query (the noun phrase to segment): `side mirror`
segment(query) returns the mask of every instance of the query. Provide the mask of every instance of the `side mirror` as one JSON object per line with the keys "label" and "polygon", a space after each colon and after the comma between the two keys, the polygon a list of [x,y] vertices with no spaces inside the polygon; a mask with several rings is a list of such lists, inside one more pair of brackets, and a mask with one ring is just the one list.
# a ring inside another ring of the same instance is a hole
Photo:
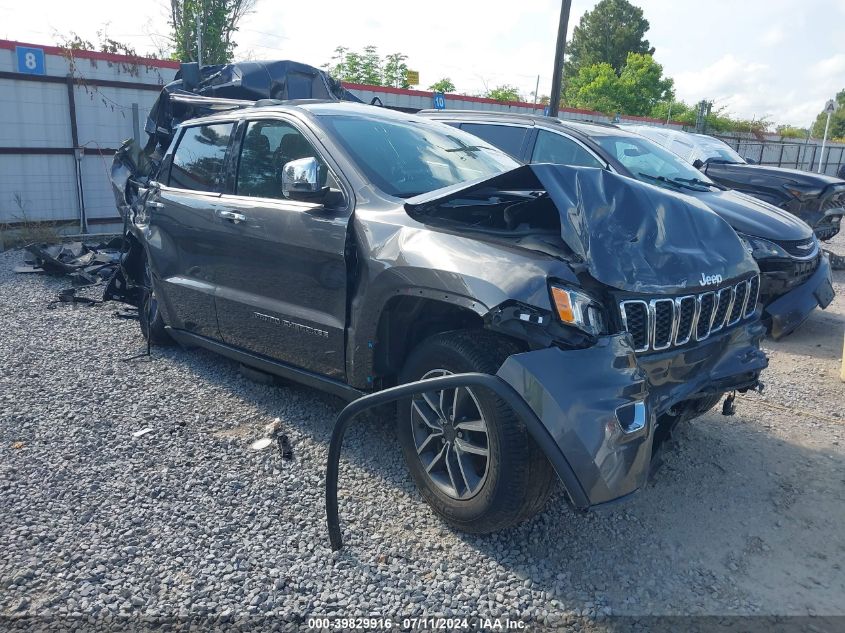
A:
{"label": "side mirror", "polygon": [[752,165],[757,165],[758,163],[759,162],[749,157],[744,157],[745,160],[747,164]]}
{"label": "side mirror", "polygon": [[320,183],[320,165],[314,156],[287,162],[282,169],[282,192],[285,198],[294,199],[311,199],[320,198],[323,192]]}
{"label": "side mirror", "polygon": [[692,162],[693,167],[701,171],[704,166],[705,168],[705,162],[700,159],[695,159],[693,163]]}

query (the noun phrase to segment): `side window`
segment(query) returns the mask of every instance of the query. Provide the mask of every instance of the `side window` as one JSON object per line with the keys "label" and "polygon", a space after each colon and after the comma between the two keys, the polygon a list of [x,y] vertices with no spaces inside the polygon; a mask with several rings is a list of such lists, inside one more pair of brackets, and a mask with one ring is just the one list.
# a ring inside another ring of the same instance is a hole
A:
{"label": "side window", "polygon": [[321,175],[323,179],[323,186],[327,186],[327,179],[332,179],[328,185],[337,189],[337,185],[329,175],[325,164],[309,141],[292,124],[279,120],[249,121],[242,145],[238,168],[236,190],[236,195],[283,199],[282,188],[282,170],[285,164],[291,161],[303,158],[315,157],[321,165]]}
{"label": "side window", "polygon": [[588,151],[578,143],[564,136],[544,130],[539,130],[532,156],[532,163],[543,163],[562,164],[572,166],[593,167],[604,168],[603,164]]}
{"label": "side window", "polygon": [[173,157],[169,181],[170,186],[199,191],[219,192],[222,188],[224,160],[234,123],[220,124],[194,126],[186,129],[180,140]]}
{"label": "side window", "polygon": [[527,128],[500,125],[484,124],[465,123],[461,125],[461,129],[486,141],[495,147],[518,159],[523,142],[528,132]]}

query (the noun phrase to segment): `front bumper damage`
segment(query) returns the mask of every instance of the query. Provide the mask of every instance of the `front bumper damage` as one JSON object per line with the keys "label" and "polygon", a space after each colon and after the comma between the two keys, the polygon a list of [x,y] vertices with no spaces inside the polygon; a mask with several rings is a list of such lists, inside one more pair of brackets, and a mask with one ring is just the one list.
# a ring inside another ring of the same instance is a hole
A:
{"label": "front bumper damage", "polygon": [[510,356],[497,373],[522,396],[554,439],[556,445],[542,449],[560,451],[571,466],[586,494],[586,503],[580,505],[573,499],[575,507],[582,511],[611,502],[635,492],[646,484],[660,426],[672,424],[674,407],[687,400],[756,387],[768,360],[758,346],[764,330],[758,322],[714,336],[695,346],[666,353],[641,356],[635,355],[627,335],[602,336],[595,346],[583,350],[544,349]]}
{"label": "front bumper damage", "polygon": [[[770,335],[777,340],[789,334],[799,327],[817,307],[824,309],[831,303],[835,295],[832,284],[831,267],[829,259],[826,253],[822,253],[816,270],[810,278],[800,285],[766,305],[763,311],[763,318],[770,330]],[[762,276],[764,288],[767,282],[765,272]]]}
{"label": "front bumper damage", "polygon": [[354,417],[362,411],[423,392],[459,386],[490,389],[509,404],[552,465],[576,510],[586,511],[622,499],[643,487],[647,480],[660,427],[671,422],[673,408],[687,399],[758,387],[760,373],[767,365],[767,359],[758,346],[765,329],[758,321],[731,330],[686,350],[637,357],[628,334],[602,336],[593,347],[572,350],[553,347],[516,354],[507,358],[495,377],[484,374],[458,374],[405,384],[364,396],[350,403],[338,417],[332,435],[327,464],[326,495],[327,522],[333,550],[342,547],[337,488],[341,448],[345,432]]}

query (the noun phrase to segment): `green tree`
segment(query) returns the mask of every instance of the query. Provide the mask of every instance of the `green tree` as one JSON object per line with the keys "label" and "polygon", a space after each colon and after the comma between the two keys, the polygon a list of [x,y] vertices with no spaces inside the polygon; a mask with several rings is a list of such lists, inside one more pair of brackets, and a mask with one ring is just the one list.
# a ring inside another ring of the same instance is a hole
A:
{"label": "green tree", "polygon": [[363,50],[361,57],[361,83],[372,85],[384,85],[382,67],[382,61],[377,51],[377,47],[368,44]]}
{"label": "green tree", "polygon": [[445,77],[431,85],[428,89],[434,92],[450,93],[454,93],[456,91],[456,87],[449,77]]}
{"label": "green tree", "polygon": [[[829,132],[828,133],[829,138],[840,138],[845,137],[845,90],[841,90],[835,95],[835,100],[838,104],[838,109],[831,115]],[[823,138],[827,118],[827,114],[822,110],[818,115],[813,125],[812,130],[813,136],[819,138]]]}
{"label": "green tree", "polygon": [[805,128],[800,128],[790,125],[778,125],[775,129],[776,133],[785,138],[805,138],[809,135],[809,130]]}
{"label": "green tree", "polygon": [[619,76],[611,65],[605,62],[582,67],[578,75],[569,82],[565,96],[567,104],[577,107],[599,111],[608,114],[620,113],[641,116],[651,115],[659,103],[667,103],[673,99],[673,81],[663,76],[662,66],[656,63],[650,55],[631,53]]}
{"label": "green tree", "polygon": [[577,76],[582,68],[599,63],[608,63],[617,74],[621,74],[623,67],[627,64],[628,53],[653,54],[655,50],[644,36],[650,26],[648,20],[644,19],[643,11],[626,0],[600,0],[592,11],[586,11],[574,29],[572,38],[566,49],[567,57],[564,67],[564,77],[567,81]]}
{"label": "green tree", "polygon": [[642,116],[649,115],[657,103],[664,102],[674,98],[673,80],[663,76],[663,67],[655,61],[650,54],[629,53],[625,64],[619,76],[618,89],[619,107],[623,113]]}
{"label": "green tree", "polygon": [[516,87],[505,84],[486,91],[484,95],[485,97],[499,101],[505,102],[510,101],[521,101],[521,97]]}
{"label": "green tree", "polygon": [[409,88],[406,73],[408,68],[406,64],[407,56],[401,53],[392,53],[383,58],[378,54],[377,47],[370,45],[365,47],[359,52],[351,51],[346,47],[338,46],[329,62],[323,65],[324,69],[337,80],[370,85]]}
{"label": "green tree", "polygon": [[233,39],[241,19],[254,8],[256,0],[170,0],[171,11],[169,20],[174,48],[174,58],[184,61],[197,61],[197,18],[199,15],[200,31],[202,38],[202,64],[219,64],[232,61],[236,44]]}
{"label": "green tree", "polygon": [[573,107],[599,111],[608,114],[612,114],[619,110],[619,78],[610,63],[603,62],[581,67],[577,75],[568,82],[565,95],[566,104]]}
{"label": "green tree", "polygon": [[[763,133],[768,132],[772,124],[766,117],[759,119],[744,119],[733,117],[729,114],[726,107],[722,106],[713,109],[705,119],[707,132],[740,132]],[[651,111],[650,116],[663,120],[669,119],[690,126],[694,126],[697,118],[697,106],[690,105],[682,101],[671,100],[671,109],[668,101],[655,104]]]}
{"label": "green tree", "polygon": [[408,68],[405,62],[407,56],[400,53],[394,53],[386,56],[384,60],[383,69],[383,85],[401,88],[409,88],[410,85],[407,80],[406,75]]}
{"label": "green tree", "polygon": [[671,98],[666,101],[656,103],[649,114],[649,116],[665,121],[669,120],[682,123],[689,126],[694,126],[696,119],[695,109],[691,106],[682,101],[678,101],[673,98]]}

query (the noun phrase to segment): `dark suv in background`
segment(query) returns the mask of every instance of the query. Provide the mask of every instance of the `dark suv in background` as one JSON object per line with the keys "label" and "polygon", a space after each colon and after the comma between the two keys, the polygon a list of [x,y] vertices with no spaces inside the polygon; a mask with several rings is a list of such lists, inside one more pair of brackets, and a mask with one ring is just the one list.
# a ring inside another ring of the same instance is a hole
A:
{"label": "dark suv in background", "polygon": [[659,448],[676,424],[706,412],[728,391],[754,389],[767,362],[759,347],[758,268],[730,226],[692,199],[601,170],[544,165],[524,166],[458,129],[381,108],[348,103],[297,101],[248,107],[235,103],[228,112],[183,122],[163,156],[146,156],[129,140],[115,157],[112,174],[118,208],[129,226],[121,276],[109,284],[112,295],[140,306],[142,331],[152,343],[176,342],[208,348],[244,364],[317,387],[349,399],[396,384],[464,372],[495,373],[510,384],[536,414],[547,433],[538,440],[503,402],[482,389],[462,388],[422,394],[398,406],[397,432],[410,472],[425,498],[440,516],[459,529],[486,533],[536,514],[551,493],[556,473],[573,504],[582,511],[626,496],[643,487]]}
{"label": "dark suv in background", "polygon": [[829,240],[839,233],[845,208],[845,182],[837,177],[795,169],[750,163],[728,145],[719,139],[709,136],[643,125],[625,125],[626,128],[647,137],[677,154],[716,182],[728,188],[746,193],[792,213],[809,224],[821,240]]}
{"label": "dark suv in background", "polygon": [[446,110],[420,112],[427,118],[447,123],[475,135],[525,163],[552,163],[605,169],[696,198],[721,216],[736,230],[759,265],[762,275],[760,294],[764,320],[772,337],[779,338],[795,330],[816,307],[826,308],[834,297],[829,262],[812,230],[806,223],[789,213],[750,196],[721,187],[673,153],[641,135],[613,125],[564,121],[548,117],[502,113]]}

